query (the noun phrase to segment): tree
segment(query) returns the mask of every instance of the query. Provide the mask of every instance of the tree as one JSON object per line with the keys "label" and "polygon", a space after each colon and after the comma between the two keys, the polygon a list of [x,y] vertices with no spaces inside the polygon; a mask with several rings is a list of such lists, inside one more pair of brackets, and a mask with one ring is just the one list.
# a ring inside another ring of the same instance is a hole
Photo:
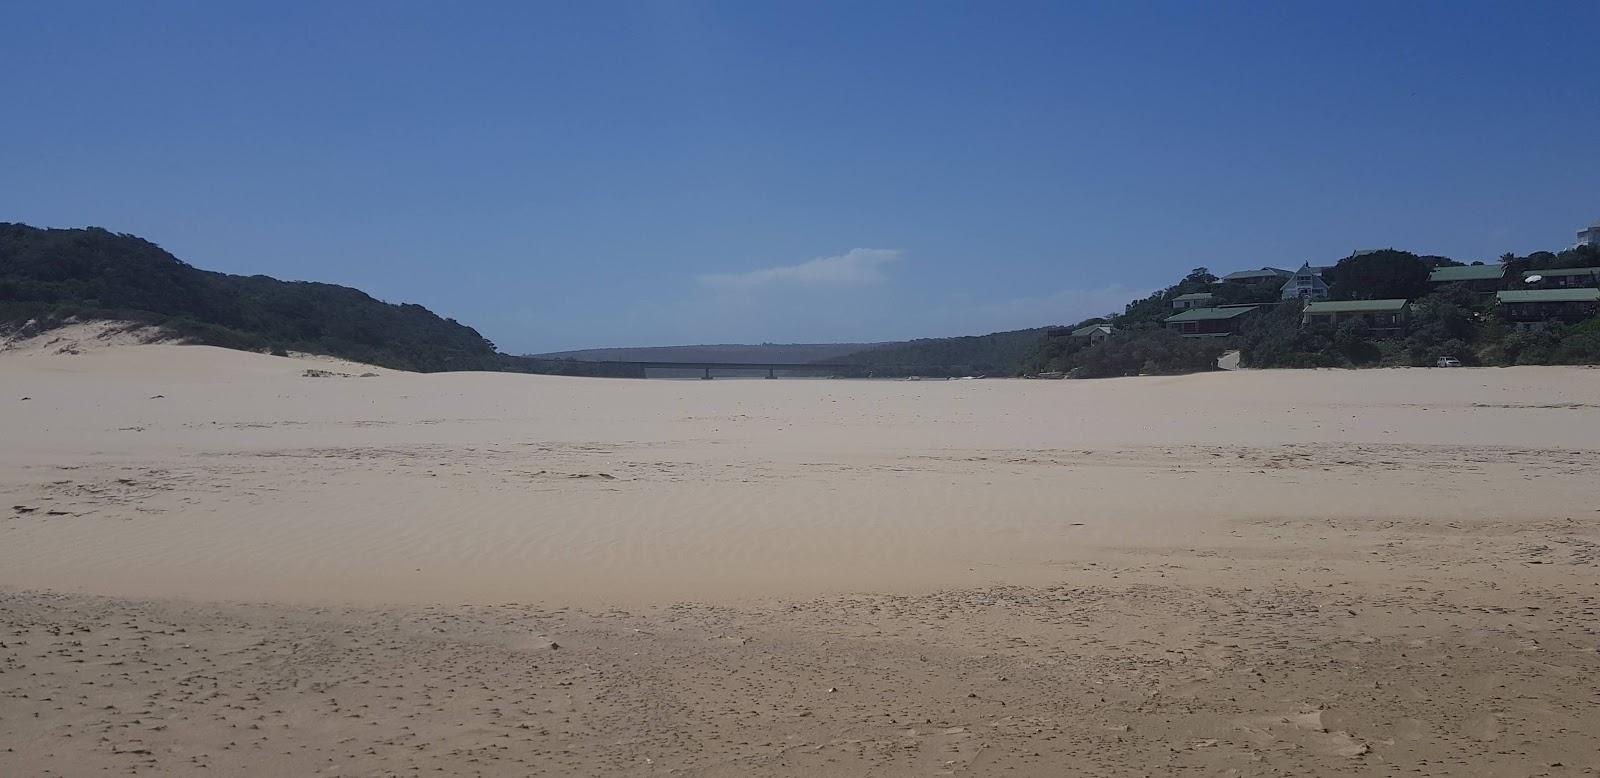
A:
{"label": "tree", "polygon": [[1358,366],[1377,363],[1382,357],[1381,351],[1372,341],[1372,337],[1369,327],[1361,320],[1352,320],[1339,325],[1333,336],[1333,347],[1349,364]]}
{"label": "tree", "polygon": [[1385,299],[1421,297],[1429,292],[1430,267],[1413,253],[1388,249],[1349,257],[1339,262],[1333,269],[1330,295],[1336,300]]}
{"label": "tree", "polygon": [[1448,289],[1414,303],[1410,334],[1405,341],[1404,350],[1408,363],[1414,366],[1431,366],[1440,356],[1453,356],[1468,364],[1476,364],[1479,360],[1471,344],[1477,339],[1479,327],[1476,313],[1469,309],[1464,301],[1450,299],[1453,293]]}

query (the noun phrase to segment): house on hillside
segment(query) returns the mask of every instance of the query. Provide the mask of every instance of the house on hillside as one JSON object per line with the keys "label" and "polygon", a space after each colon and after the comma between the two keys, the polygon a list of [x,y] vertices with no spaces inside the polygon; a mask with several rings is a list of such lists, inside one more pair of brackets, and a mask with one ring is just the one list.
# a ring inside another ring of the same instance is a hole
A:
{"label": "house on hillside", "polygon": [[1502,314],[1506,320],[1525,330],[1540,330],[1554,323],[1569,323],[1583,320],[1600,314],[1600,288],[1568,288],[1564,289],[1521,290],[1500,291],[1496,296]]}
{"label": "house on hillside", "polygon": [[1327,267],[1313,266],[1306,263],[1284,283],[1281,289],[1281,298],[1285,300],[1301,299],[1310,300],[1326,299],[1329,294],[1329,288],[1322,276]]}
{"label": "house on hillside", "polygon": [[1600,247],[1600,221],[1582,230],[1578,231],[1576,246],[1593,246]]}
{"label": "house on hillside", "polygon": [[1192,308],[1166,318],[1162,323],[1169,329],[1185,337],[1224,337],[1238,333],[1241,323],[1260,309],[1258,305],[1230,305],[1207,308]]}
{"label": "house on hillside", "polygon": [[1459,283],[1476,292],[1485,293],[1496,291],[1503,283],[1506,270],[1504,265],[1496,264],[1492,265],[1484,264],[1480,265],[1452,266],[1435,268],[1430,274],[1429,283],[1435,288]]}
{"label": "house on hillside", "polygon": [[1559,268],[1524,272],[1523,282],[1529,287],[1537,289],[1550,289],[1600,287],[1600,268]]}
{"label": "house on hillside", "polygon": [[1100,343],[1113,334],[1114,330],[1110,325],[1098,324],[1079,328],[1069,333],[1068,337],[1074,340],[1086,341],[1091,345]]}
{"label": "house on hillside", "polygon": [[1197,292],[1177,296],[1172,300],[1173,308],[1177,310],[1187,310],[1193,308],[1200,308],[1213,307],[1217,299],[1214,294],[1207,292]]}
{"label": "house on hillside", "polygon": [[1069,329],[1065,327],[1053,327],[1046,330],[1046,337],[1051,338],[1067,338],[1075,341],[1086,342],[1092,345],[1103,341],[1114,333],[1115,329],[1110,324],[1093,324],[1073,329]]}
{"label": "house on hillside", "polygon": [[1374,334],[1395,335],[1403,333],[1409,321],[1410,308],[1406,299],[1381,299],[1379,300],[1319,301],[1307,302],[1302,313],[1302,325],[1325,324],[1336,326],[1351,321],[1362,321]]}
{"label": "house on hillside", "polygon": [[1270,267],[1264,267],[1258,270],[1237,271],[1223,276],[1220,281],[1250,286],[1266,283],[1275,283],[1280,284],[1294,275],[1292,271]]}

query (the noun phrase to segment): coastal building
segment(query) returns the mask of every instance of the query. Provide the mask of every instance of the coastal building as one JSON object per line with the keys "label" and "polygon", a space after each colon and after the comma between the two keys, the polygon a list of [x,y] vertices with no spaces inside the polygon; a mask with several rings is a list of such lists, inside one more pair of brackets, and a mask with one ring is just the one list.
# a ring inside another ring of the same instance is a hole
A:
{"label": "coastal building", "polygon": [[1577,246],[1589,246],[1600,247],[1600,221],[1582,230],[1577,233]]}
{"label": "coastal building", "polygon": [[1314,324],[1324,324],[1336,326],[1351,321],[1361,321],[1376,334],[1393,335],[1403,332],[1409,319],[1409,307],[1407,299],[1378,299],[1380,300],[1316,301],[1307,303],[1302,312],[1302,326]]}
{"label": "coastal building", "polygon": [[1600,287],[1600,268],[1559,268],[1553,269],[1526,271],[1523,277],[1524,284],[1535,289],[1550,289]]}
{"label": "coastal building", "polygon": [[1479,264],[1473,265],[1442,267],[1436,268],[1430,273],[1429,281],[1435,288],[1451,284],[1461,284],[1474,291],[1486,293],[1496,291],[1503,282],[1506,270],[1506,266],[1499,264]]}
{"label": "coastal building", "polygon": [[1114,330],[1110,325],[1098,324],[1079,328],[1069,333],[1068,337],[1075,340],[1086,341],[1091,345],[1099,343],[1112,335]]}
{"label": "coastal building", "polygon": [[1264,283],[1276,283],[1280,284],[1294,275],[1293,271],[1270,267],[1264,267],[1258,270],[1247,270],[1230,273],[1220,279],[1224,282],[1251,286]]}
{"label": "coastal building", "polygon": [[1553,323],[1581,321],[1600,313],[1600,288],[1567,288],[1561,289],[1512,290],[1497,292],[1497,301],[1504,318],[1521,329],[1540,330]]}
{"label": "coastal building", "polygon": [[1254,305],[1231,305],[1207,308],[1192,308],[1166,318],[1163,322],[1167,328],[1185,337],[1224,337],[1238,333],[1241,323],[1259,310],[1260,306]]}
{"label": "coastal building", "polygon": [[1310,300],[1326,299],[1329,293],[1327,284],[1321,275],[1327,267],[1311,266],[1305,262],[1281,288],[1281,298],[1285,300],[1301,299]]}
{"label": "coastal building", "polygon": [[1193,308],[1202,308],[1213,307],[1217,298],[1214,294],[1207,292],[1196,292],[1177,296],[1172,301],[1174,310],[1187,310]]}

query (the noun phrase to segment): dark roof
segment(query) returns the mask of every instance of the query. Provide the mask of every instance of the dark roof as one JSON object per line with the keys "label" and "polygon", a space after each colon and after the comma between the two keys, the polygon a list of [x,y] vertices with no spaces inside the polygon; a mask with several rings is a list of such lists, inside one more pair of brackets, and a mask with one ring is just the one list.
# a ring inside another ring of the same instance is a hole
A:
{"label": "dark roof", "polygon": [[1269,267],[1265,267],[1258,270],[1246,270],[1233,272],[1222,277],[1223,281],[1234,280],[1243,280],[1285,277],[1293,275],[1292,271]]}
{"label": "dark roof", "polygon": [[1297,276],[1303,273],[1309,273],[1320,277],[1322,273],[1332,268],[1332,266],[1312,266],[1305,262],[1298,270],[1290,274],[1292,276]]}
{"label": "dark roof", "polygon": [[1430,281],[1436,283],[1445,283],[1482,280],[1498,280],[1503,278],[1506,268],[1502,265],[1467,265],[1435,268],[1430,274]]}
{"label": "dark roof", "polygon": [[1382,312],[1396,312],[1404,309],[1408,301],[1404,299],[1379,299],[1375,300],[1323,301],[1308,302],[1303,310],[1304,314],[1323,313]]}
{"label": "dark roof", "polygon": [[1221,308],[1193,308],[1163,319],[1166,323],[1218,320],[1230,319],[1254,310],[1259,306],[1252,305],[1241,305]]}
{"label": "dark roof", "polygon": [[1501,291],[1497,293],[1498,302],[1511,304],[1524,303],[1572,302],[1600,302],[1600,289],[1590,288],[1579,288],[1577,289],[1528,290]]}

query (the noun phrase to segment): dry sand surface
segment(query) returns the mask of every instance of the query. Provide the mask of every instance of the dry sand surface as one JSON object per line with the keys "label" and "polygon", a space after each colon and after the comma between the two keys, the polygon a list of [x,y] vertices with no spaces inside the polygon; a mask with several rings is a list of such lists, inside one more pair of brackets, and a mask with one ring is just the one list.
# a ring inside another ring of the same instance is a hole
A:
{"label": "dry sand surface", "polygon": [[405,374],[323,359],[279,358],[193,346],[135,345],[117,332],[82,330],[0,349],[0,775],[860,775],[1574,775],[1600,772],[1600,447],[1600,371],[1562,368],[1261,372],[1075,382],[635,381],[486,374]]}

